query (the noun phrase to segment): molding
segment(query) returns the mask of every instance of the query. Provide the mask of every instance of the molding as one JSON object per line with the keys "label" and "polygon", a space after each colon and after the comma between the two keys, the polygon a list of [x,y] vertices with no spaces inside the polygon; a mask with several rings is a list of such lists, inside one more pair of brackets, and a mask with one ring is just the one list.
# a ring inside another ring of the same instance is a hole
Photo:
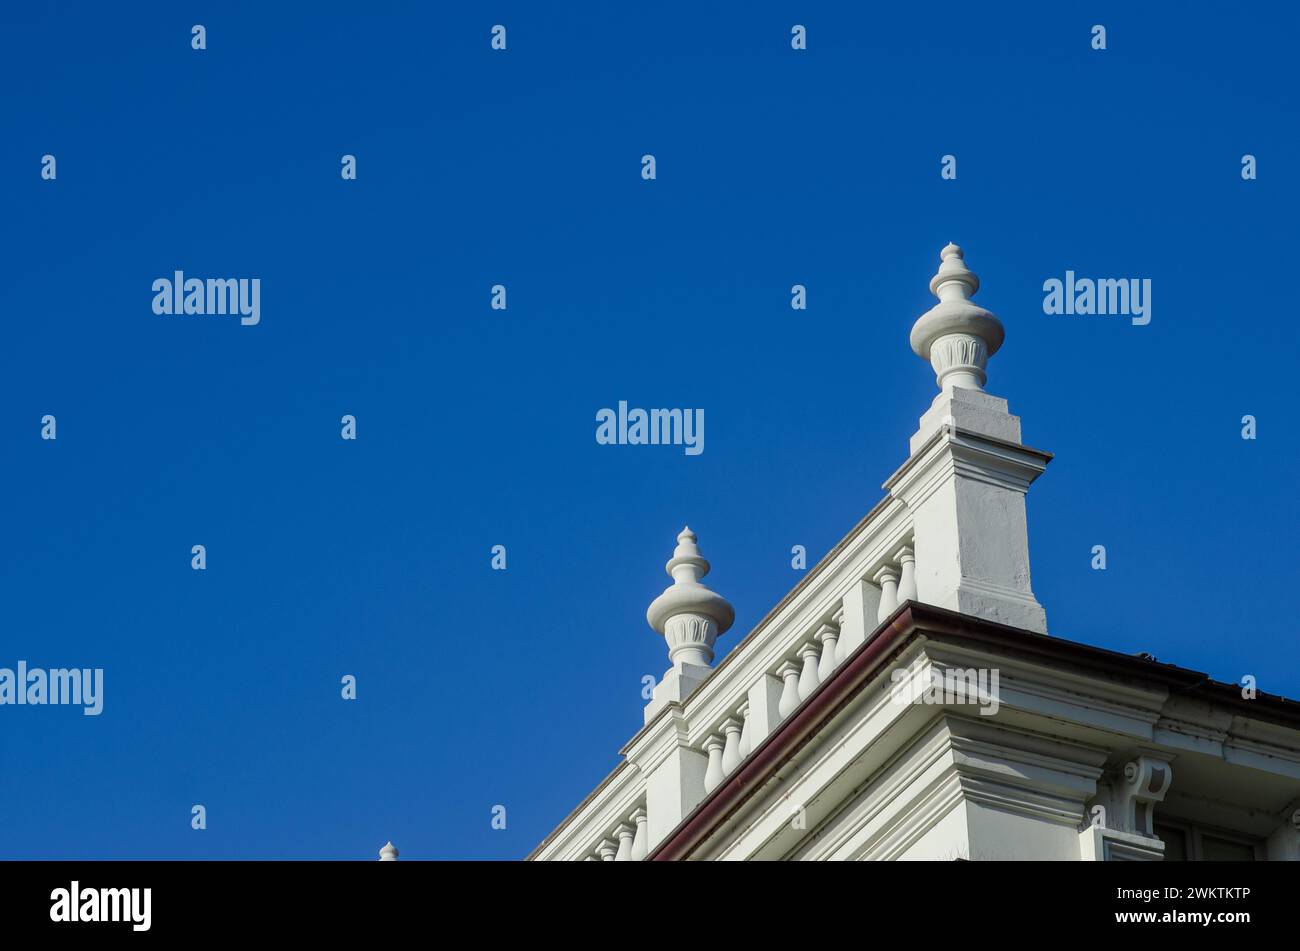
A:
{"label": "molding", "polygon": [[1145,836],[1099,827],[1091,826],[1080,833],[1080,858],[1085,861],[1164,861],[1164,842],[1158,838]]}
{"label": "molding", "polygon": [[[1145,684],[1148,690],[1176,688],[1183,696],[1205,689],[1217,701],[1264,714],[1295,722],[1282,728],[1291,737],[1292,749],[1300,750],[1300,705],[1288,701],[1244,700],[1237,693],[1224,693],[1204,674],[1014,628],[941,609],[909,602],[904,605],[841,665],[832,677],[799,707],[745,762],[705,799],[649,857],[658,860],[689,858],[744,805],[747,799],[772,779],[795,752],[815,737],[880,670],[883,665],[915,639],[922,638],[944,642],[951,637],[967,645],[1017,654],[1021,664],[1071,665],[1073,676],[1087,680],[1088,674],[1117,675]],[[1086,698],[1079,697],[1079,706],[1086,706]],[[1134,687],[1128,694],[1142,696]],[[1096,680],[1108,685],[1107,676]],[[1123,694],[1122,686],[1109,685]]]}
{"label": "molding", "polygon": [[961,429],[951,424],[944,424],[897,470],[887,479],[882,488],[896,498],[906,495],[909,507],[919,505],[955,474],[1022,493],[1042,473],[1053,458],[1053,454],[987,435]]}

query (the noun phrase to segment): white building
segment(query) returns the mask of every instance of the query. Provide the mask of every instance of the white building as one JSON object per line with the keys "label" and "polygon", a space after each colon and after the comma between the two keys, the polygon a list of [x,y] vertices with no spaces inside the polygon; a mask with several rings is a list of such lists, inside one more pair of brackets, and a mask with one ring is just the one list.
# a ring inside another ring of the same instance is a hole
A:
{"label": "white building", "polygon": [[1300,703],[1262,694],[1246,699],[1240,687],[1143,656],[1129,656],[1054,637],[1031,587],[1025,497],[1052,457],[1022,444],[1020,424],[1004,400],[984,392],[986,364],[1004,340],[1001,322],[970,299],[980,286],[956,245],[948,245],[929,287],[940,301],[914,324],[910,344],[934,368],[940,390],[911,439],[909,456],[884,484],[885,496],[715,668],[714,643],[735,619],[731,604],[700,581],[710,571],[689,528],[682,531],[667,569],[674,582],[649,606],[647,621],[666,638],[671,663],[614,770],[530,855],[535,860],[738,859],[1300,859]]}

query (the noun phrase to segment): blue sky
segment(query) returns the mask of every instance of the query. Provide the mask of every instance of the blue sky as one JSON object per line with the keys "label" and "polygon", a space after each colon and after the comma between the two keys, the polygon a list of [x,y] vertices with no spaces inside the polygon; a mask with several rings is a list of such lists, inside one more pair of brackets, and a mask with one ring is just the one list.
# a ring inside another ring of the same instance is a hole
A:
{"label": "blue sky", "polygon": [[[1177,17],[1124,4],[980,5],[690,4],[369,4],[296,12],[256,3],[35,4],[0,9],[0,224],[4,253],[0,442],[5,446],[0,665],[104,667],[106,704],[99,718],[65,707],[0,707],[0,858],[372,858],[388,838],[409,858],[522,857],[606,774],[641,721],[641,677],[668,666],[663,641],[644,622],[678,531],[689,522],[738,621],[718,646],[729,650],[799,578],[788,552],[803,543],[815,562],[879,499],[934,391],[933,374],[906,344],[943,244],[956,240],[1008,331],[988,383],[1022,417],[1025,442],[1057,455],[1028,498],[1034,588],[1055,635],[1176,663],[1300,698],[1294,605],[1300,466],[1291,382],[1296,364],[1294,10],[1183,4]],[[192,276],[261,278],[261,324],[153,315],[151,281],[179,269]],[[618,403],[705,409],[706,450],[596,445],[594,412]],[[1065,274],[1152,280],[1152,321],[1044,315],[1042,282]],[[793,23],[808,26],[808,51],[789,49]],[[508,310],[488,308],[494,283],[508,286]],[[808,310],[788,306],[793,283],[808,286]],[[507,25],[508,50],[488,48],[494,23]],[[1090,49],[1092,24],[1107,25],[1108,50]],[[358,180],[340,179],[342,154],[357,155]],[[357,416],[358,440],[340,439],[341,415]],[[1241,180],[1244,153],[1257,155],[1259,180]],[[1258,440],[1240,438],[1242,415],[1258,416]],[[193,544],[207,546],[208,570],[190,570]],[[1089,569],[1094,544],[1108,547],[1108,570]],[[358,700],[340,699],[342,675],[358,677]],[[642,154],[656,155],[658,180],[640,179]],[[957,180],[940,179],[941,155],[957,156]],[[57,416],[57,441],[39,439],[44,414]],[[190,49],[192,24],[206,25],[208,49]],[[41,155],[56,155],[57,180],[40,179]],[[208,829],[189,828],[194,803],[207,807]],[[495,544],[507,546],[508,570],[490,570]],[[507,829],[490,828],[496,804],[507,806]]]}

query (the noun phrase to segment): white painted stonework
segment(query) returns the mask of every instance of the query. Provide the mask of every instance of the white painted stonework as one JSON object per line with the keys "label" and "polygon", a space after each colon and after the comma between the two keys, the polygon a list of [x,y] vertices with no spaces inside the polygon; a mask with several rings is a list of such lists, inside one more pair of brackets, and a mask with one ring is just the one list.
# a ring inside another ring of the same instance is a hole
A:
{"label": "white painted stonework", "polygon": [[713,667],[716,640],[734,621],[732,605],[702,582],[709,569],[694,533],[683,529],[666,569],[674,581],[646,612],[650,626],[665,637],[669,664],[618,767],[529,857],[536,860],[745,859],[848,859],[1157,861],[1169,855],[1300,860],[1300,705],[1270,696],[1251,701],[1195,672],[1052,637],[1031,585],[1025,496],[1052,456],[1022,444],[1020,422],[1003,399],[985,393],[989,362],[1005,340],[1001,321],[971,299],[980,286],[958,247],[948,244],[929,287],[940,301],[912,327],[911,346],[934,370],[939,391],[911,439],[908,458],[884,484],[885,496],[755,628]]}

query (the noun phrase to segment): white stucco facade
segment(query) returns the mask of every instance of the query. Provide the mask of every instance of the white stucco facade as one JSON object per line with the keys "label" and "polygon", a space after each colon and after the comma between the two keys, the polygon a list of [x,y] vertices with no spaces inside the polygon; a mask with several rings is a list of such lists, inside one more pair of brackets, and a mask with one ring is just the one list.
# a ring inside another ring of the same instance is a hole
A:
{"label": "white stucco facade", "polygon": [[1021,442],[1020,422],[1004,400],[985,392],[989,360],[1004,342],[1001,322],[971,299],[980,286],[959,248],[949,245],[929,286],[940,302],[915,322],[911,345],[934,369],[939,392],[922,415],[903,464],[884,483],[885,496],[757,627],[713,667],[715,640],[735,619],[731,605],[704,582],[709,569],[696,534],[684,528],[666,568],[672,582],[646,613],[650,626],[664,636],[670,663],[616,769],[529,856],[536,860],[748,859],[1139,860],[1226,858],[1300,860],[1300,704],[1264,694],[1252,699],[1197,672],[1055,638],[1031,586],[1025,496],[1052,456]]}

